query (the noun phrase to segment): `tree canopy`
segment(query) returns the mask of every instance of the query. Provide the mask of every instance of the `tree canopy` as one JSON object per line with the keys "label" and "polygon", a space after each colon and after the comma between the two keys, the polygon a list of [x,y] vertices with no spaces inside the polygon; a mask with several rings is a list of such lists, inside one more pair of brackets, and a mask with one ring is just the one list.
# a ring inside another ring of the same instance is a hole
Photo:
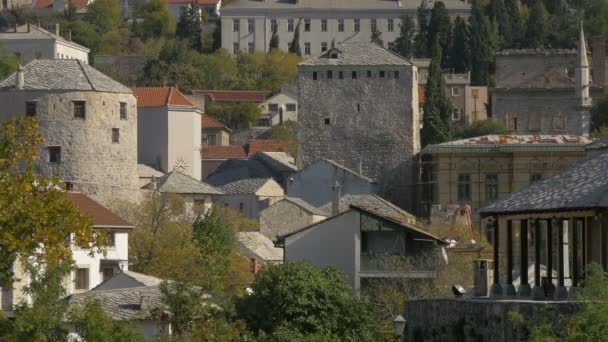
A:
{"label": "tree canopy", "polygon": [[87,22],[94,26],[95,30],[100,34],[103,34],[118,28],[122,21],[122,15],[118,1],[110,0],[96,0],[87,6],[87,12],[85,18]]}

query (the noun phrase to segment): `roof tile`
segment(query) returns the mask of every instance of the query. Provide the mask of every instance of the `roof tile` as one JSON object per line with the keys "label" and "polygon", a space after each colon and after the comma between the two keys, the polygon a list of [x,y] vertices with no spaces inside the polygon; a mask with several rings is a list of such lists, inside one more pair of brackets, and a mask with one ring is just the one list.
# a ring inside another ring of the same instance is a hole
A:
{"label": "roof tile", "polygon": [[159,107],[171,105],[180,106],[190,106],[194,107],[194,104],[188,99],[175,87],[144,87],[140,88],[132,88],[133,94],[134,92],[138,99],[138,107]]}
{"label": "roof tile", "polygon": [[277,140],[263,139],[250,139],[248,147],[248,156],[251,157],[255,156],[257,152],[285,152],[283,143]]}
{"label": "roof tile", "polygon": [[247,158],[247,154],[244,147],[239,145],[233,145],[231,146],[204,146],[201,151],[202,159],[228,159]]}
{"label": "roof tile", "polygon": [[225,125],[221,122],[215,118],[206,114],[202,114],[201,119],[201,125],[203,129],[206,128],[221,128],[230,131],[230,129]]}
{"label": "roof tile", "polygon": [[90,216],[93,218],[95,227],[118,227],[131,228],[134,226],[118,216],[86,195],[81,193],[72,192],[68,192],[67,196],[74,205],[84,215]]}

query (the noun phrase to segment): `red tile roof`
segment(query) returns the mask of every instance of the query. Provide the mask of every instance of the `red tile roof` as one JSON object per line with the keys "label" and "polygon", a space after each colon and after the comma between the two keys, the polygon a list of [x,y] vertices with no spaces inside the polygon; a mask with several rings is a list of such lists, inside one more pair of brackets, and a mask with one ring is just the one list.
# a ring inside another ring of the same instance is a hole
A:
{"label": "red tile roof", "polygon": [[[201,5],[218,5],[216,4],[220,1],[218,0],[198,0],[198,4]],[[169,5],[170,4],[175,3],[191,3],[191,0],[168,0]]]}
{"label": "red tile roof", "polygon": [[142,88],[133,88],[131,89],[138,99],[138,107],[159,107],[171,105],[186,106],[190,106],[194,107],[194,104],[188,99],[175,87],[144,87]]}
{"label": "red tile roof", "polygon": [[284,143],[275,140],[265,139],[251,139],[249,142],[248,153],[249,158],[253,156],[258,152],[284,152]]}
{"label": "red tile roof", "polygon": [[213,101],[218,102],[263,102],[271,95],[271,91],[247,91],[225,90],[192,90],[192,93],[196,95],[206,95],[211,97]]}
{"label": "red tile roof", "polygon": [[202,114],[201,119],[201,126],[203,129],[206,128],[221,128],[226,130],[230,133],[230,129],[218,120],[208,115],[204,114]]}
{"label": "red tile roof", "polygon": [[71,0],[71,5],[76,9],[80,9],[85,8],[88,6],[89,2],[89,0]]}
{"label": "red tile roof", "polygon": [[201,153],[202,155],[202,159],[231,159],[246,158],[247,154],[244,147],[237,145],[231,146],[204,146]]}
{"label": "red tile roof", "polygon": [[73,192],[68,192],[67,195],[77,209],[78,208],[81,214],[91,216],[94,221],[94,227],[109,228],[113,228],[117,227],[122,228],[133,228],[133,225],[116,215],[106,208],[84,194]]}
{"label": "red tile roof", "polygon": [[33,5],[34,8],[39,9],[52,7],[54,0],[36,0]]}

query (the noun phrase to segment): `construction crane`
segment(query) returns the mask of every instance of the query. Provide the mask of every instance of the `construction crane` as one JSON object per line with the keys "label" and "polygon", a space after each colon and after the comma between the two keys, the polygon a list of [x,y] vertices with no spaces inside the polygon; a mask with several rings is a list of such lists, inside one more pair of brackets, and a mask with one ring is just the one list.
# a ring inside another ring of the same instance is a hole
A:
{"label": "construction crane", "polygon": [[476,243],[477,236],[473,227],[471,216],[471,211],[469,206],[465,206],[455,209],[452,218],[450,228],[446,241],[449,243],[449,247],[455,246],[457,242],[454,239],[456,232],[456,227],[457,219],[464,217],[465,223],[465,231],[467,228],[470,233],[472,238],[471,243]]}

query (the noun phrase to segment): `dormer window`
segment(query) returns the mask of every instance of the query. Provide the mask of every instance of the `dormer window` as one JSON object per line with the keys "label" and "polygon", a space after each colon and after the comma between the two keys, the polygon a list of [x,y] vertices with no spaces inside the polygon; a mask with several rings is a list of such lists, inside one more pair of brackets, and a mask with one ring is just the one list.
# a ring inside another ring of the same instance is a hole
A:
{"label": "dormer window", "polygon": [[329,50],[328,55],[330,59],[338,59],[340,57],[341,51],[333,47]]}

